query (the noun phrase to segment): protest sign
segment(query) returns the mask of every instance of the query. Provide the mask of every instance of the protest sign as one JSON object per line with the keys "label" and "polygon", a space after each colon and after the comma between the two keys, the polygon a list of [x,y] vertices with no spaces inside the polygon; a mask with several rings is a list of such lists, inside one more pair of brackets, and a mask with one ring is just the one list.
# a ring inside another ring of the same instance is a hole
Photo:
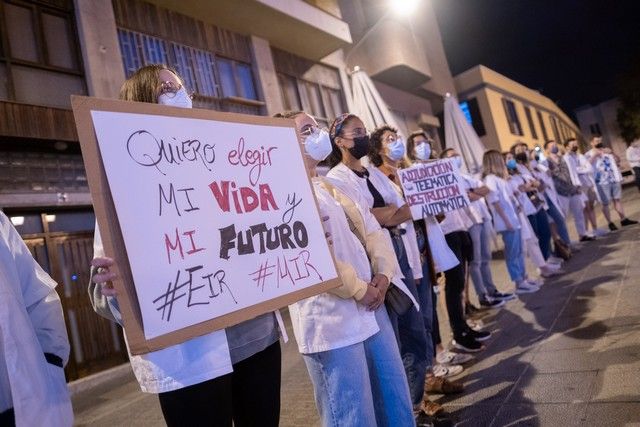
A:
{"label": "protest sign", "polygon": [[161,348],[235,324],[339,285],[334,260],[327,244],[313,191],[305,169],[293,121],[209,111],[173,108],[159,105],[73,97],[72,103],[95,209],[107,256],[115,257],[121,279],[115,282],[130,350],[137,354]]}
{"label": "protest sign", "polygon": [[425,163],[420,163],[399,171],[399,176],[406,201],[411,210],[412,216],[416,220],[425,217],[444,213],[469,206],[469,200],[465,189],[461,182],[458,169],[449,158]]}

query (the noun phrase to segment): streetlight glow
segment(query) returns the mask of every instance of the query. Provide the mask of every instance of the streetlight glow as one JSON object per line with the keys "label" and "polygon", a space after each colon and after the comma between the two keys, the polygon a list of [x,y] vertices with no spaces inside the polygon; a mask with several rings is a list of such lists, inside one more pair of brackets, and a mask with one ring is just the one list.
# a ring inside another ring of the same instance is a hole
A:
{"label": "streetlight glow", "polygon": [[417,7],[420,0],[391,0],[391,6],[396,13],[402,16],[408,16],[415,11]]}

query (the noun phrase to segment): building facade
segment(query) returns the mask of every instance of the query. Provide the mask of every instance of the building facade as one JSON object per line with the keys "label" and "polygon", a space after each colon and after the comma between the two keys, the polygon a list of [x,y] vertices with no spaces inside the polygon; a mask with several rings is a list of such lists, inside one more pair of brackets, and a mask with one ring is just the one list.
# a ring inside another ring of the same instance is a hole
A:
{"label": "building facade", "polygon": [[588,137],[595,135],[600,135],[605,146],[610,147],[620,160],[620,167],[624,174],[628,175],[632,173],[630,166],[626,158],[626,150],[628,146],[621,136],[617,121],[617,111],[619,107],[619,101],[616,99],[611,99],[594,106],[589,105],[581,107],[575,110],[575,114],[582,133]]}
{"label": "building facade", "polygon": [[87,295],[95,219],[69,98],[75,94],[116,99],[122,82],[142,65],[159,62],[173,66],[184,78],[186,86],[194,93],[194,107],[258,115],[271,115],[284,110],[305,110],[326,125],[341,112],[350,111],[350,70],[358,64],[368,72],[405,133],[422,128],[437,137],[444,93],[455,91],[433,12],[426,1],[410,19],[392,15],[385,0],[218,0],[214,2],[177,0],[0,0],[0,208],[9,216],[39,263],[56,279],[63,304],[72,350],[66,378],[75,379],[127,361],[126,350],[120,328],[94,314]]}
{"label": "building facade", "polygon": [[526,142],[530,147],[543,146],[545,141],[552,140],[562,142],[571,137],[576,138],[584,145],[585,141],[577,125],[551,100],[540,93],[524,86],[480,64],[454,77],[455,86],[457,90],[462,109],[487,149],[495,149],[507,152],[511,146],[518,141]]}

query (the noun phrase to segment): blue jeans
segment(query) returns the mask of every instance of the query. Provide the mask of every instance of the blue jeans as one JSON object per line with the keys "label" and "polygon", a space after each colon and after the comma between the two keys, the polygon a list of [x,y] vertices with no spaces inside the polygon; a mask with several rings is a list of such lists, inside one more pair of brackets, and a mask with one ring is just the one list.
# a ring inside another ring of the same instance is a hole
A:
{"label": "blue jeans", "polygon": [[391,323],[383,306],[375,312],[380,331],[363,342],[328,351],[302,355],[313,383],[316,405],[321,417],[323,426],[389,426],[396,425],[409,426],[414,424],[408,386]]}
{"label": "blue jeans", "polygon": [[[432,284],[430,280],[429,261],[426,258],[422,263],[422,272],[423,276],[420,283],[417,287],[418,301],[419,302],[427,340],[426,353],[426,364],[427,370],[431,369],[433,365],[433,359],[435,355],[434,334],[434,327],[437,327],[437,320],[435,316],[433,293]],[[427,242],[423,233],[417,233],[418,246],[423,253]]]}
{"label": "blue jeans", "polygon": [[560,211],[558,206],[553,203],[548,196],[545,196],[549,208],[546,212],[556,225],[557,231],[560,237],[566,245],[570,245],[571,241],[568,231],[565,219],[562,215]]}
{"label": "blue jeans", "polygon": [[528,215],[528,219],[536,236],[537,236],[540,249],[544,259],[548,259],[551,253],[551,233],[549,225],[549,219],[544,209],[540,209],[536,214]]}
{"label": "blue jeans", "polygon": [[473,244],[473,259],[469,264],[470,274],[476,293],[480,299],[484,298],[488,294],[492,294],[498,291],[493,281],[490,266],[490,262],[492,258],[491,247],[491,228],[490,221],[486,221],[480,224],[474,224],[469,230]]}
{"label": "blue jeans", "polygon": [[511,280],[517,284],[524,280],[526,273],[521,235],[520,229],[510,231],[507,230],[500,232],[505,246],[505,259]]}
{"label": "blue jeans", "polygon": [[423,264],[423,277],[420,283],[417,287],[418,301],[420,305],[421,315],[425,330],[426,338],[426,360],[425,365],[428,371],[433,365],[433,358],[435,354],[435,350],[432,337],[434,328],[433,303],[432,295],[433,295],[431,282],[429,278],[429,270],[427,260]]}
{"label": "blue jeans", "polygon": [[[401,316],[397,316],[393,311],[389,309],[389,316],[397,338],[409,388],[412,403],[416,405],[421,402],[424,394],[424,383],[427,366],[427,337],[422,314],[412,307],[408,312]],[[392,240],[395,252],[402,272],[405,278],[403,281],[416,300],[419,300],[416,284],[408,260],[406,251],[401,236],[393,236]]]}

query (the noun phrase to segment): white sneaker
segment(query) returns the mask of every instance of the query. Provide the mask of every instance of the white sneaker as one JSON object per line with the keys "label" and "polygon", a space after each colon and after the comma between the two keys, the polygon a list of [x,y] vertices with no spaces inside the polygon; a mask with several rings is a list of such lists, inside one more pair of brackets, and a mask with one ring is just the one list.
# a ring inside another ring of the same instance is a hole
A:
{"label": "white sneaker", "polygon": [[565,261],[561,258],[554,256],[550,256],[547,260],[547,264],[559,265],[560,267],[563,263]]}
{"label": "white sneaker", "polygon": [[594,235],[597,237],[605,236],[606,235],[611,231],[599,228],[594,231]]}
{"label": "white sneaker", "polygon": [[471,354],[453,352],[448,350],[444,350],[436,355],[436,360],[439,364],[448,365],[460,365],[468,362],[474,359],[474,358]]}
{"label": "white sneaker", "polygon": [[544,281],[539,279],[536,279],[526,278],[525,281],[526,282],[534,286],[538,286],[539,287],[543,285],[544,283]]}
{"label": "white sneaker", "polygon": [[548,264],[545,265],[539,268],[540,275],[545,278],[547,278],[562,274],[565,272],[558,266],[556,267],[552,267]]}
{"label": "white sneaker", "polygon": [[530,283],[529,283],[525,281],[522,282],[516,286],[516,294],[534,293],[538,291],[540,287]]}
{"label": "white sneaker", "polygon": [[446,377],[444,378],[452,377],[458,375],[464,371],[463,367],[459,365],[447,365],[435,364],[432,369],[433,373],[435,377]]}

